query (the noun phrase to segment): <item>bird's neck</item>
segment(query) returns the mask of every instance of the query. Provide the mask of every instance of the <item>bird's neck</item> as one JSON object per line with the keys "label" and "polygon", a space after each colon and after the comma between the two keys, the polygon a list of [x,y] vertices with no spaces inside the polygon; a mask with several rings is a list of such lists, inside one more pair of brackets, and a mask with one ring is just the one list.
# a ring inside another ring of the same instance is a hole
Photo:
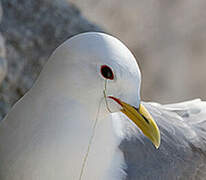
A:
{"label": "bird's neck", "polygon": [[[55,92],[50,91],[50,95],[43,91],[40,92],[34,88],[31,92],[37,98],[32,100],[32,104],[28,105],[33,107],[32,111],[38,112],[36,118],[37,119],[31,126],[35,126],[41,122],[45,122],[40,127],[36,133],[40,135],[40,132],[47,132],[40,139],[42,147],[51,147],[41,153],[38,157],[44,157],[44,161],[36,159],[31,162],[37,169],[37,171],[43,171],[43,168],[48,167],[55,170],[55,174],[51,175],[47,174],[48,179],[53,180],[58,179],[58,176],[63,177],[71,177],[71,179],[78,180],[82,170],[82,180],[93,179],[106,180],[119,180],[118,173],[120,171],[122,158],[121,154],[118,150],[119,140],[116,135],[113,128],[113,123],[110,115],[104,115],[104,104],[93,102],[92,99],[88,102],[72,98],[69,98]],[[41,118],[40,114],[43,114],[44,119]]]}

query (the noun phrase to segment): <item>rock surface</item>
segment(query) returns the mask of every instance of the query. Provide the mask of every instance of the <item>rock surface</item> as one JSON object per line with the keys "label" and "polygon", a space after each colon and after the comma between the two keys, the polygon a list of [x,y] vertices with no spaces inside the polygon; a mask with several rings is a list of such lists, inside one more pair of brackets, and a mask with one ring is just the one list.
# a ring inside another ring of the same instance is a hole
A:
{"label": "rock surface", "polygon": [[[0,30],[5,40],[6,54],[8,62],[8,72],[6,77],[2,84],[0,91],[1,91],[2,98],[0,102],[0,118],[4,116],[15,102],[31,87],[49,56],[55,48],[65,40],[70,37],[81,32],[92,31],[100,31],[100,28],[87,21],[76,7],[70,3],[62,0],[1,0],[3,11],[2,22],[1,20]],[[0,54],[1,52],[1,43],[0,45]]]}
{"label": "rock surface", "polygon": [[[0,85],[4,79],[7,72],[7,68],[6,53],[4,43],[4,37],[3,39],[1,32],[0,35]],[[1,1],[0,3],[0,22],[1,22],[3,11],[2,12]]]}

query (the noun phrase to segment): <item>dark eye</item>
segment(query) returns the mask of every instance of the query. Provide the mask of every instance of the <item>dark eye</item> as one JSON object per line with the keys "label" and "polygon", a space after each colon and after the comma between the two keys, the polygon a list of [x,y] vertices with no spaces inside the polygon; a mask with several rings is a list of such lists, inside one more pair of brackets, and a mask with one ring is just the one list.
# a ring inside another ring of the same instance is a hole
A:
{"label": "dark eye", "polygon": [[106,65],[102,65],[101,68],[101,73],[104,78],[112,80],[114,79],[114,75],[111,69],[111,68]]}

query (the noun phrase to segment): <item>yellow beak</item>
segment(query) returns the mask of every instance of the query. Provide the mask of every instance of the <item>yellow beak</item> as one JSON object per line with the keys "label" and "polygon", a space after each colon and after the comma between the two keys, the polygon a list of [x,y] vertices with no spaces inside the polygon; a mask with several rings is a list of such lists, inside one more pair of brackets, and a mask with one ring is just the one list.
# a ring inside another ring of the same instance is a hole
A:
{"label": "yellow beak", "polygon": [[140,104],[139,109],[136,108],[118,99],[111,96],[108,97],[114,100],[119,104],[120,104],[122,108],[121,111],[138,126],[141,130],[145,136],[149,138],[156,148],[158,148],[160,145],[160,132],[158,127],[154,120],[150,114],[142,104]]}

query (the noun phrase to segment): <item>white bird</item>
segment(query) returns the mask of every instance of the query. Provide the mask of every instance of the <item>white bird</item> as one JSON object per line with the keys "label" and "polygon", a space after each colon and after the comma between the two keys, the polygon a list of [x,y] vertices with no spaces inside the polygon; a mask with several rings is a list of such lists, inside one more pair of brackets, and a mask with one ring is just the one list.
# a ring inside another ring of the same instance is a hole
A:
{"label": "white bird", "polygon": [[[7,180],[111,180],[168,179],[201,179],[205,173],[205,120],[205,103],[200,101],[194,101],[181,104],[164,106],[152,103],[144,103],[140,101],[140,71],[135,59],[129,50],[118,39],[103,33],[83,33],[68,40],[55,50],[32,89],[16,104],[0,125],[0,180]],[[161,130],[162,142],[160,146],[160,132]],[[158,123],[159,130],[153,118]],[[143,136],[139,129],[143,132]]]}

